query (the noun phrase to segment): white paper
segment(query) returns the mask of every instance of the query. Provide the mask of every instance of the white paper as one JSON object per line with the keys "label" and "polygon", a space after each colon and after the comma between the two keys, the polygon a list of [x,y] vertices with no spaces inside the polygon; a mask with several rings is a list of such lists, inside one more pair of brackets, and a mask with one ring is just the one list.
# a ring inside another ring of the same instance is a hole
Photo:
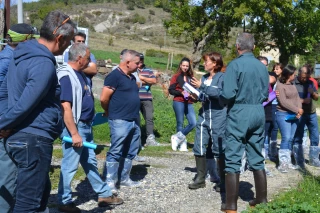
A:
{"label": "white paper", "polygon": [[183,89],[187,91],[188,93],[192,93],[199,97],[200,92],[194,88],[194,87],[189,84],[190,83],[185,82],[183,86]]}

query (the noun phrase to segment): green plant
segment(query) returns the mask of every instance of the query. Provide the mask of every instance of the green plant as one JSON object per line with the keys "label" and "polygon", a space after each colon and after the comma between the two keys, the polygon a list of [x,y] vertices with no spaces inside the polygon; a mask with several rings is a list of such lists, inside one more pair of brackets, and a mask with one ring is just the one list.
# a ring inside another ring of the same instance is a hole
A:
{"label": "green plant", "polygon": [[150,15],[155,15],[155,11],[150,9],[149,12]]}
{"label": "green plant", "polygon": [[134,6],[135,6],[134,2],[130,1],[129,3],[128,1],[127,8],[129,10],[134,10],[135,9]]}
{"label": "green plant", "polygon": [[242,213],[270,213],[268,212],[277,213],[311,213],[320,212],[320,202],[319,198],[320,182],[320,177],[305,176],[301,183],[299,183],[298,187],[282,193],[275,197],[273,201],[272,201],[267,204],[258,205],[254,208],[249,208]]}
{"label": "green plant", "polygon": [[147,49],[146,52],[146,56],[154,57],[165,58],[168,56],[168,52],[161,51],[152,49]]}
{"label": "green plant", "polygon": [[99,16],[101,15],[101,11],[96,11],[92,12],[94,15]]}
{"label": "green plant", "polygon": [[113,46],[114,40],[113,41],[113,36],[109,36],[108,43],[109,46]]}

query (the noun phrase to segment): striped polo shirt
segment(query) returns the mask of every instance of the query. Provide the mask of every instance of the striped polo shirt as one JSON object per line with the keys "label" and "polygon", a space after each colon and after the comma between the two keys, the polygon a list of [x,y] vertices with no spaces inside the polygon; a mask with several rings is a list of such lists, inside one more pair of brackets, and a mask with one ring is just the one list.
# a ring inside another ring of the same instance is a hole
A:
{"label": "striped polo shirt", "polygon": [[[151,85],[143,83],[141,87],[139,89],[139,94],[140,100],[152,100]],[[156,77],[151,69],[147,68],[143,68],[142,70],[137,69],[138,74],[139,74],[145,77],[150,78],[156,78]]]}

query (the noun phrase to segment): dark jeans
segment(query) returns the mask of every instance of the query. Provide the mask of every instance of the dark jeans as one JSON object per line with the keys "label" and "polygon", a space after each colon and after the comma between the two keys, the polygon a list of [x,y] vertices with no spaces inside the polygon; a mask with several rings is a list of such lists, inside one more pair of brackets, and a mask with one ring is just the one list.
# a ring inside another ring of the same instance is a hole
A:
{"label": "dark jeans", "polygon": [[7,213],[12,211],[14,206],[14,200],[15,196],[14,193],[16,186],[16,182],[17,168],[16,166],[8,155],[5,149],[4,143],[2,138],[0,141],[0,163],[1,161],[0,168],[0,209],[2,213]]}
{"label": "dark jeans", "polygon": [[318,125],[317,114],[315,113],[307,114],[307,113],[302,115],[298,122],[297,127],[294,138],[294,144],[302,144],[303,140],[305,125],[308,128],[310,137],[310,146],[318,146],[319,144],[319,134]]}
{"label": "dark jeans", "polygon": [[150,134],[154,134],[154,130],[153,113],[154,110],[152,100],[141,100],[140,109],[141,112],[145,121],[146,129],[146,133],[148,137]]}
{"label": "dark jeans", "polygon": [[277,104],[272,104],[272,125],[273,123],[272,127],[271,136],[271,141],[276,141],[277,139],[278,130],[279,130],[278,124],[276,120],[277,106]]}
{"label": "dark jeans", "polygon": [[48,138],[31,134],[21,132],[17,132],[8,138],[5,143],[7,152],[17,166],[18,176],[17,174],[16,197],[16,201],[13,212],[16,213],[25,213],[43,211],[45,210],[50,195],[51,185],[49,177],[49,171],[51,162],[53,147],[53,140]]}

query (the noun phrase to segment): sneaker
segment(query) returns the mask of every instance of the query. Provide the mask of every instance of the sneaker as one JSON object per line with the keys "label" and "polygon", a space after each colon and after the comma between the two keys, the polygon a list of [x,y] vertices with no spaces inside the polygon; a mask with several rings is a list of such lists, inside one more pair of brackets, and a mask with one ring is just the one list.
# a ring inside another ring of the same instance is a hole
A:
{"label": "sneaker", "polygon": [[147,160],[145,158],[137,155],[133,160],[139,162],[144,162]]}
{"label": "sneaker", "polygon": [[59,205],[58,209],[60,212],[73,213],[81,213],[81,210],[77,207],[76,206],[74,203],[67,203],[69,204],[65,204]]}
{"label": "sneaker", "polygon": [[176,134],[175,134],[171,136],[171,141],[172,149],[173,151],[177,151],[177,148],[179,144],[179,140]]}
{"label": "sneaker", "polygon": [[187,141],[185,137],[183,141],[180,145],[179,150],[179,151],[186,152],[188,152],[187,145]]}
{"label": "sneaker", "polygon": [[160,145],[155,139],[155,138],[154,134],[151,134],[147,137],[146,142],[146,146],[159,146]]}
{"label": "sneaker", "polygon": [[120,186],[123,187],[137,187],[141,186],[141,182],[135,181],[134,181],[129,178],[128,180],[121,182],[120,181]]}
{"label": "sneaker", "polygon": [[298,165],[294,165],[291,163],[289,163],[288,166],[288,168],[294,170],[298,170],[300,167]]}
{"label": "sneaker", "polygon": [[271,177],[273,177],[273,175],[270,170],[269,170],[266,168],[265,167],[266,176]]}
{"label": "sneaker", "polygon": [[284,163],[283,163],[278,166],[278,170],[282,173],[287,173],[288,172],[288,168],[289,168],[288,164]]}
{"label": "sneaker", "polygon": [[113,195],[109,197],[104,197],[98,198],[98,206],[101,207],[105,207],[111,205],[119,205],[123,203],[123,199],[121,198],[116,197],[118,196]]}

